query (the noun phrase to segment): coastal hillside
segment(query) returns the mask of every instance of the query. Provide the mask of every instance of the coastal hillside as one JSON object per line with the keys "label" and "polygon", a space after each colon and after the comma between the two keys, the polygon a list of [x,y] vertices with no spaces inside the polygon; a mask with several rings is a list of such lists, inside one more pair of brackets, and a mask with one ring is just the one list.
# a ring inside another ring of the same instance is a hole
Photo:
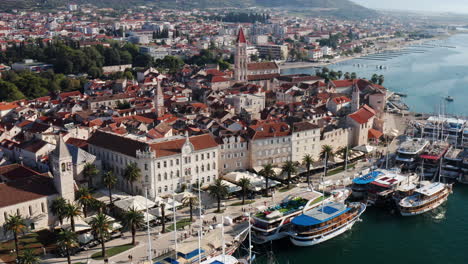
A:
{"label": "coastal hillside", "polygon": [[[209,8],[245,8],[258,7],[291,9],[299,13],[310,15],[329,15],[347,18],[366,18],[376,16],[376,11],[361,6],[349,0],[290,0],[286,1],[282,0],[102,0],[98,1],[92,0],[73,0],[79,4],[94,4],[103,7],[126,8],[137,5],[154,5],[161,8],[176,9]],[[40,8],[47,9],[59,7],[63,7],[67,2],[62,0],[3,0],[0,6],[0,10],[23,9],[35,9]]]}

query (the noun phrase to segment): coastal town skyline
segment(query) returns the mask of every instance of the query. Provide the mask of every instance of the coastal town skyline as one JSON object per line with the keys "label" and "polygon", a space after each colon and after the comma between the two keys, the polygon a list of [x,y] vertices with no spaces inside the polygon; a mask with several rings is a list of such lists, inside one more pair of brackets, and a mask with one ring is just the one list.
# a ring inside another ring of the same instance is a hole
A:
{"label": "coastal town skyline", "polygon": [[[6,0],[0,7],[0,262],[30,264],[116,264],[275,264],[319,262],[330,263],[392,263],[403,260],[416,263],[465,263],[468,231],[465,227],[468,174],[468,110],[466,106],[468,81],[468,27],[463,16],[442,13],[451,10],[463,12],[465,4],[452,0],[436,10],[435,2],[381,3],[362,0],[292,0],[287,2],[272,0],[176,0],[132,0],[72,1]],[[418,8],[440,12],[433,16],[423,13],[389,12],[384,9],[411,11]]]}

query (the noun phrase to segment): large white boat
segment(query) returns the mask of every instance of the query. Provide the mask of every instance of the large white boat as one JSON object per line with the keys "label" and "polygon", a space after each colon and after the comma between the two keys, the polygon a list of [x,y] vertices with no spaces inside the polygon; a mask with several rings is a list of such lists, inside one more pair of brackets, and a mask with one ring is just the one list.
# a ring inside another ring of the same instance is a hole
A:
{"label": "large white boat", "polygon": [[362,203],[352,203],[348,205],[344,203],[330,202],[307,212],[293,219],[290,234],[290,239],[293,244],[297,246],[312,246],[324,242],[341,234],[351,229],[352,227],[366,209],[366,204]]}
{"label": "large white boat", "polygon": [[385,206],[394,205],[394,201],[393,198],[399,189],[404,190],[412,186],[414,187],[417,183],[419,179],[418,175],[412,174],[404,175],[395,170],[382,170],[383,176],[378,178],[369,184],[367,200],[369,205],[381,206]]}
{"label": "large white boat", "polygon": [[402,199],[398,205],[401,215],[406,216],[410,216],[422,214],[432,210],[436,208],[442,204],[447,201],[448,197],[452,192],[452,184],[446,184],[439,182],[434,182],[419,188],[415,190],[415,194]]}
{"label": "large white boat", "polygon": [[288,231],[290,223],[293,218],[310,210],[318,206],[323,202],[338,201],[343,201],[347,199],[351,192],[347,189],[342,189],[340,190],[332,191],[330,195],[324,197],[322,193],[316,191],[306,190],[287,197],[280,203],[274,206],[264,208],[254,215],[252,217],[252,226],[253,242],[257,244],[265,243],[270,241],[284,238],[288,236]]}
{"label": "large white boat", "polygon": [[414,168],[417,163],[419,156],[428,145],[429,141],[425,139],[416,138],[412,138],[405,141],[401,144],[397,150],[396,162],[402,165],[406,168]]}

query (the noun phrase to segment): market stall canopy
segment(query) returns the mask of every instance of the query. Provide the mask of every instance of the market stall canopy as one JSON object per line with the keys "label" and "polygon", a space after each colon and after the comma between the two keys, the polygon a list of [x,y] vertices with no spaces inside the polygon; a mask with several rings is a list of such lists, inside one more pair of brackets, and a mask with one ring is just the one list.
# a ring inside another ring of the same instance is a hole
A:
{"label": "market stall canopy", "polygon": [[370,153],[375,150],[375,147],[368,145],[361,145],[363,146],[358,146],[353,148],[353,150],[361,151],[362,152],[366,153]]}
{"label": "market stall canopy", "polygon": [[232,183],[225,180],[222,180],[222,183],[226,185],[228,188],[228,192],[231,193],[237,192],[241,190],[241,187],[238,186]]}
{"label": "market stall canopy", "polygon": [[[89,230],[91,230],[91,226],[86,223],[81,217],[76,217],[74,218],[75,224],[75,232],[79,232]],[[69,221],[68,219],[68,221],[64,221],[64,223],[61,227],[62,229],[71,230],[71,225]]]}
{"label": "market stall canopy", "polygon": [[81,244],[86,244],[93,240],[94,238],[94,236],[90,233],[86,233],[78,235],[78,242]]}
{"label": "market stall canopy", "polygon": [[156,203],[142,196],[134,196],[121,200],[120,200],[114,203],[115,206],[121,209],[126,211],[132,208],[134,208],[139,211],[146,210],[146,205],[150,208],[155,207]]}

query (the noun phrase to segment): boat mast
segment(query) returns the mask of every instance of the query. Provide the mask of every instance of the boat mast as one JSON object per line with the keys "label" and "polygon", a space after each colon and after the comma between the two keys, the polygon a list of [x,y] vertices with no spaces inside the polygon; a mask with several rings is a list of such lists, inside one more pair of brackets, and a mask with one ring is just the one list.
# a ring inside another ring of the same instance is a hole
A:
{"label": "boat mast", "polygon": [[249,232],[249,256],[248,263],[251,264],[252,262],[252,241],[251,237],[252,239],[251,228],[251,214],[249,211],[248,218],[249,226],[248,224]]}
{"label": "boat mast", "polygon": [[347,171],[348,161],[348,146],[346,146],[345,159],[345,173]]}
{"label": "boat mast", "polygon": [[148,259],[151,263],[152,261],[152,247],[150,229],[149,221],[149,217],[148,198],[148,186],[145,186],[145,198],[146,216],[147,231],[148,243],[148,248],[147,246],[148,254]]}
{"label": "boat mast", "polygon": [[197,178],[198,184],[198,193],[199,217],[199,225],[200,225],[198,233],[198,263],[200,264],[201,262],[201,240],[203,223],[202,222],[202,212],[201,208],[202,204],[201,197],[201,187],[200,174],[198,174],[198,180]]}
{"label": "boat mast", "polygon": [[173,177],[172,181],[173,189],[172,187],[173,193],[172,197],[173,201],[173,204],[172,202],[173,208],[173,214],[174,222],[173,226],[174,230],[174,243],[175,253],[175,258],[173,259],[177,260],[178,241],[177,240],[177,220],[176,215],[175,196],[175,188],[176,186],[175,181],[175,177]]}
{"label": "boat mast", "polygon": [[222,228],[221,226],[222,238],[222,247],[223,263],[225,264],[226,262],[225,244],[224,227],[224,215],[221,215],[221,220]]}

